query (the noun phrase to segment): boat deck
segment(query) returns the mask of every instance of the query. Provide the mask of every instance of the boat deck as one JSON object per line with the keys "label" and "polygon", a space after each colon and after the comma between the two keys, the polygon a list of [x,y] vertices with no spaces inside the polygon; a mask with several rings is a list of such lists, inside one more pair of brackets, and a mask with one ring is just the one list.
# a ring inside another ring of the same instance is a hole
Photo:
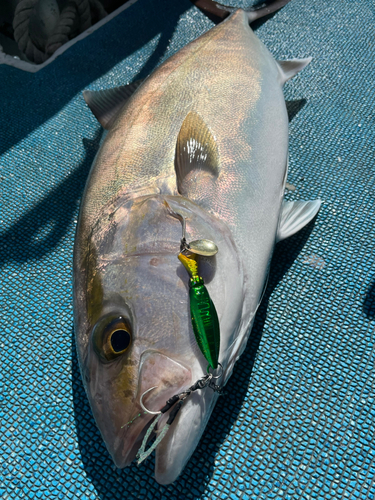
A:
{"label": "boat deck", "polygon": [[312,63],[284,87],[290,113],[290,168],[286,199],[323,199],[322,207],[314,223],[276,247],[268,287],[247,346],[227,386],[227,395],[220,398],[197,449],[178,481],[167,487],[158,485],[153,478],[154,458],[121,471],[113,465],[94,422],[81,381],[74,344],[72,305],[72,253],[79,203],[102,132],[81,96],[84,89],[103,89],[146,77],[157,65],[214,24],[187,0],[141,0],[57,58],[54,62],[33,75],[3,64],[0,68],[0,144],[1,232],[0,236],[1,284],[1,369],[0,386],[1,452],[0,499],[33,499],[126,500],[236,499],[373,499],[375,470],[375,370],[375,96],[375,4],[373,0],[291,1],[285,8],[256,26],[256,32],[277,59],[313,56]]}

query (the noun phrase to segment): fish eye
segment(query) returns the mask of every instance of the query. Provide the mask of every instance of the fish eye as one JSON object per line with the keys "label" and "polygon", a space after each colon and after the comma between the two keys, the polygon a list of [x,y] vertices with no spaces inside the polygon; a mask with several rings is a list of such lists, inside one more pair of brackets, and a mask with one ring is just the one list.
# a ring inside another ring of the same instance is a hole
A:
{"label": "fish eye", "polygon": [[131,344],[132,337],[131,333],[130,322],[125,318],[121,316],[115,316],[111,315],[100,319],[93,329],[92,340],[94,349],[98,356],[104,361],[112,361],[127,351]]}
{"label": "fish eye", "polygon": [[129,347],[130,341],[131,340],[130,333],[126,330],[122,329],[120,330],[116,330],[111,334],[110,341],[112,347],[114,351],[114,352],[118,353],[123,352]]}

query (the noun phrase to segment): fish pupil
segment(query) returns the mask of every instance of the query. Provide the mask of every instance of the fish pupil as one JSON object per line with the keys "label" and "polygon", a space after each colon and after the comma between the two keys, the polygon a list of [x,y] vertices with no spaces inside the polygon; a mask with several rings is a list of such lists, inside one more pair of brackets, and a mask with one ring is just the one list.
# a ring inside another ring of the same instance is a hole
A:
{"label": "fish pupil", "polygon": [[120,352],[126,350],[130,343],[130,334],[125,330],[116,330],[111,336],[111,341],[110,339],[111,345],[112,347],[115,352]]}

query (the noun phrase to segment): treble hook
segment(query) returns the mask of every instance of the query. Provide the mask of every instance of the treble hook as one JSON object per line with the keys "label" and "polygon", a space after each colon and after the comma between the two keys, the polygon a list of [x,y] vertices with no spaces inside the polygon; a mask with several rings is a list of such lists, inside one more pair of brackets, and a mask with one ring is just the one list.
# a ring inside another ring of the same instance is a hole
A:
{"label": "treble hook", "polygon": [[157,415],[161,414],[161,411],[156,411],[156,412],[148,410],[144,405],[143,402],[143,397],[148,393],[153,390],[157,388],[159,386],[154,386],[147,390],[141,395],[140,400],[140,405],[145,412],[152,415]]}

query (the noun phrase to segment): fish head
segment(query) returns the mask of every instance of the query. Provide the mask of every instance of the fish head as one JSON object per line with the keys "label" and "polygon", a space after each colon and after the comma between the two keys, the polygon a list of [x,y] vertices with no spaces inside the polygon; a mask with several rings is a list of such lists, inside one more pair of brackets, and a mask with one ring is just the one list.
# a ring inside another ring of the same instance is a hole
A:
{"label": "fish head", "polygon": [[[84,241],[79,236],[85,221],[80,220],[77,237],[81,250],[76,249],[75,264],[75,324],[77,345],[82,375],[94,417],[116,466],[121,468],[130,464],[134,459],[154,416],[141,408],[141,396],[145,407],[151,411],[159,411],[169,398],[185,390],[207,373],[207,363],[196,342],[191,321],[188,290],[189,276],[177,257],[180,250],[182,223],[171,213],[179,213],[186,221],[186,230],[189,240],[208,239],[214,241],[220,250],[215,257],[202,257],[199,261],[199,273],[204,279],[217,310],[221,328],[221,350],[220,361],[225,369],[231,347],[241,320],[244,283],[241,264],[229,230],[225,224],[190,201],[180,196],[149,195],[127,200],[119,200],[109,207]],[[174,481],[194,450],[207,422],[213,406],[214,394],[209,388],[196,394],[182,408],[184,430],[179,430],[179,414],[162,443],[161,452],[157,449],[156,479],[164,483]],[[167,413],[159,423],[160,428],[166,423]]]}

